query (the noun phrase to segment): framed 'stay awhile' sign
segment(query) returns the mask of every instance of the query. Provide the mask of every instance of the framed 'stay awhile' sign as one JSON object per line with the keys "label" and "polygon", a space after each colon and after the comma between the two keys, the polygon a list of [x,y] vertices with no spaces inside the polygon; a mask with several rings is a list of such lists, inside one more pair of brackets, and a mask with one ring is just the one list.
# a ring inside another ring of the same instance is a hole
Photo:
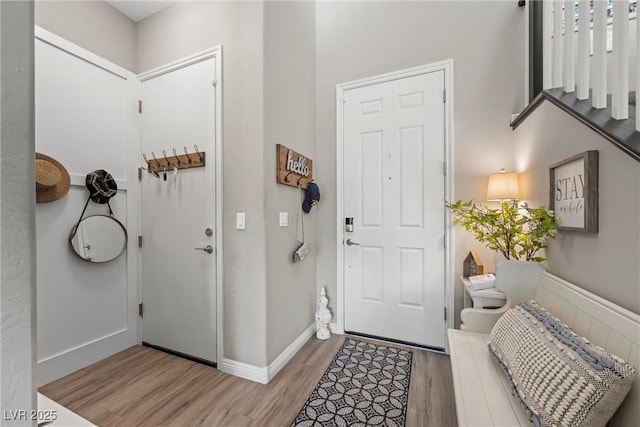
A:
{"label": "framed 'stay awhile' sign", "polygon": [[598,150],[584,152],[555,164],[550,167],[550,209],[554,211],[555,219],[559,230],[567,230],[598,233]]}

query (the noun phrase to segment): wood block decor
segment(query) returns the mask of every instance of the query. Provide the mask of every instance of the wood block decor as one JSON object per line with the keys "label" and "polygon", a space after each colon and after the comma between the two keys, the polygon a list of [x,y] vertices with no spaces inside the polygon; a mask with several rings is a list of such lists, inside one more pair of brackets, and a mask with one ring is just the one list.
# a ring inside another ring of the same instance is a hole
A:
{"label": "wood block decor", "polygon": [[472,250],[463,261],[463,277],[467,277],[471,276],[484,274],[484,270],[482,262],[477,252]]}

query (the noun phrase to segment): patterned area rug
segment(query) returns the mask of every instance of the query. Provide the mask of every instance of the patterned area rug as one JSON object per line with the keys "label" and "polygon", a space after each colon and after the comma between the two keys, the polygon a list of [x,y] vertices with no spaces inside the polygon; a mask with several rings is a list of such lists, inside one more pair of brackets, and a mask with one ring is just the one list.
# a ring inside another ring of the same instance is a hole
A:
{"label": "patterned area rug", "polygon": [[346,339],[293,423],[294,427],[311,426],[404,426],[406,416],[412,357],[412,352],[346,338]]}

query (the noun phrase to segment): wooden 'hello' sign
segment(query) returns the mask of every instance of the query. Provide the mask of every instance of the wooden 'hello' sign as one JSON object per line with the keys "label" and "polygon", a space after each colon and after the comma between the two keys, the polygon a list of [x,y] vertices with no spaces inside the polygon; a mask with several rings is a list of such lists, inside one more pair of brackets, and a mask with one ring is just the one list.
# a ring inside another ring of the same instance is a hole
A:
{"label": "wooden 'hello' sign", "polygon": [[297,187],[299,184],[301,188],[306,189],[309,182],[313,181],[313,164],[312,160],[280,144],[277,144],[277,182],[281,184]]}

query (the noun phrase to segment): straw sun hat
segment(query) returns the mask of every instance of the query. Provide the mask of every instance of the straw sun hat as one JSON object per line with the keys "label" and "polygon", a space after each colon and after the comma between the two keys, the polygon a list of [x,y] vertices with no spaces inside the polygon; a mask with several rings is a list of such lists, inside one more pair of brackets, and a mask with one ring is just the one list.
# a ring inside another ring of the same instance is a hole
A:
{"label": "straw sun hat", "polygon": [[60,199],[69,191],[70,185],[70,178],[69,174],[63,165],[51,157],[40,153],[35,153],[35,160],[36,182],[36,203],[48,203]]}

